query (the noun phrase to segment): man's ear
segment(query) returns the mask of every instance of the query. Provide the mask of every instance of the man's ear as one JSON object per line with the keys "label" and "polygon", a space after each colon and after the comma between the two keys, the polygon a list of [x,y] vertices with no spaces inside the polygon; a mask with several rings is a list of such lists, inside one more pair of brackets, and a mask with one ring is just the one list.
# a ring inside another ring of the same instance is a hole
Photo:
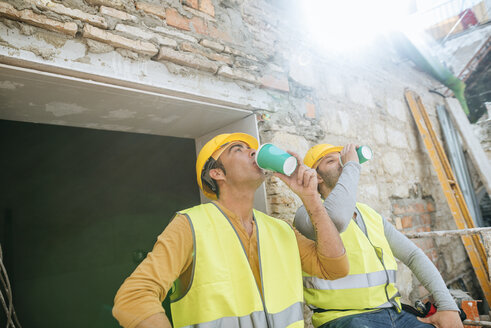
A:
{"label": "man's ear", "polygon": [[222,169],[218,168],[214,168],[216,169],[211,169],[209,172],[210,177],[217,181],[220,180],[225,180],[225,175]]}
{"label": "man's ear", "polygon": [[317,173],[317,177],[318,185],[322,185],[320,184],[324,183],[324,181],[319,173]]}

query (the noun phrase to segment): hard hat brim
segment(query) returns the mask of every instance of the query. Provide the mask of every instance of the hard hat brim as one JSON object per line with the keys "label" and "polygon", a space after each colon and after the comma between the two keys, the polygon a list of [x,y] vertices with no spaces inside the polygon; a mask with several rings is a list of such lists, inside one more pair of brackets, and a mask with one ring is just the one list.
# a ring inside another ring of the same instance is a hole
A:
{"label": "hard hat brim", "polygon": [[335,147],[331,147],[322,152],[321,153],[318,158],[314,163],[312,167],[312,168],[316,169],[320,163],[323,158],[328,155],[332,153],[338,152],[342,152],[340,151],[345,147],[339,146],[333,146]]}
{"label": "hard hat brim", "polygon": [[211,157],[213,157],[216,161],[224,151],[229,148],[229,144],[240,141],[244,142],[250,147],[257,150],[258,148],[258,140],[253,137],[247,134],[243,133],[234,133],[230,135],[230,136],[223,140],[220,147],[213,153]]}
{"label": "hard hat brim", "polygon": [[306,154],[304,158],[304,164],[311,168],[315,169],[322,158],[327,155],[334,152],[340,152],[344,147],[340,146],[336,146],[329,144],[317,144],[309,149]]}

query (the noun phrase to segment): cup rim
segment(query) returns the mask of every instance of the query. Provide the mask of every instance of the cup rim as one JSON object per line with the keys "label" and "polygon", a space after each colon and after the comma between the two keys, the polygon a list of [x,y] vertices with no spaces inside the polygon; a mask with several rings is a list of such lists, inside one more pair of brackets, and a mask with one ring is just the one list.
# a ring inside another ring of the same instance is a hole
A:
{"label": "cup rim", "polygon": [[[362,145],[364,146],[360,146],[360,150],[363,156],[366,160],[369,160],[373,158],[373,150],[367,145]],[[366,149],[369,151],[369,155],[367,158],[363,152],[364,149]]]}
{"label": "cup rim", "polygon": [[[290,156],[292,157],[287,158],[284,163],[283,168],[282,168],[284,173],[283,174],[287,176],[292,176],[290,175],[294,173],[297,168],[298,165],[297,160],[294,156]],[[285,169],[288,165],[288,161],[292,158],[294,159],[290,161],[290,162],[294,164],[293,170],[290,172],[288,174],[286,169]]]}

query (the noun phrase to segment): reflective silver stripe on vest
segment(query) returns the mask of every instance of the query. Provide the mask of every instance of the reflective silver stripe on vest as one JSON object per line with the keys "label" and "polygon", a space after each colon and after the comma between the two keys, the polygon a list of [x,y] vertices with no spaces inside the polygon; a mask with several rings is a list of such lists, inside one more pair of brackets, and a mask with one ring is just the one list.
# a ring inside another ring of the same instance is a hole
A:
{"label": "reflective silver stripe on vest", "polygon": [[[381,305],[372,308],[358,309],[331,309],[320,312],[335,311],[347,311],[352,310],[354,311],[359,310],[367,310],[381,308],[388,308],[395,307],[400,313],[402,309],[400,305],[396,300],[396,298],[400,298],[402,295],[398,292],[396,292],[393,297],[391,297],[389,301],[384,303]],[[313,310],[320,309],[310,304],[309,303],[308,307]]]}
{"label": "reflective silver stripe on vest", "polygon": [[269,322],[273,325],[269,328],[283,328],[289,325],[298,321],[304,321],[303,314],[303,302],[299,302],[290,306],[284,310],[280,312],[273,314],[268,314]]}
{"label": "reflective silver stripe on vest", "polygon": [[225,317],[209,322],[186,326],[181,328],[258,328],[262,327],[279,328],[283,328],[297,321],[303,321],[303,303],[299,302],[292,305],[281,312],[267,315],[270,325],[267,324],[266,319],[266,314],[262,311],[254,312],[249,315],[238,317]]}
{"label": "reflective silver stripe on vest", "polygon": [[354,274],[335,280],[326,280],[315,277],[303,277],[305,287],[307,288],[321,290],[339,290],[344,289],[365,288],[383,285],[387,283],[387,274],[389,279],[389,283],[396,283],[396,270],[388,270],[386,275],[386,271],[380,271],[363,274]]}

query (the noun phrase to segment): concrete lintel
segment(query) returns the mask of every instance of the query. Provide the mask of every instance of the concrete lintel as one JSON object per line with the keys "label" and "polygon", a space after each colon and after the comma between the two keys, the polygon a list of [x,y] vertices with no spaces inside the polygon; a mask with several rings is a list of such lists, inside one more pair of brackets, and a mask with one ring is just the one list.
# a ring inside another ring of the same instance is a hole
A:
{"label": "concrete lintel", "polygon": [[4,42],[0,45],[0,63],[86,79],[165,94],[243,109],[272,111],[275,103],[274,98],[265,90],[258,88],[251,89],[243,87],[241,82],[167,62],[163,63],[144,57],[133,58],[115,51],[97,53],[91,51],[90,45],[87,45],[84,39],[72,39],[53,34],[48,41],[36,35],[23,35],[20,30],[0,23],[0,33]]}
{"label": "concrete lintel", "polygon": [[187,138],[195,138],[250,115],[251,111],[194,100],[88,80],[12,66],[0,64],[0,79],[3,83],[0,87],[0,98],[3,102],[0,111],[1,119],[49,124],[160,135]]}
{"label": "concrete lintel", "polygon": [[0,64],[17,67],[29,70],[34,70],[51,74],[64,76],[64,77],[90,81],[107,84],[120,87],[133,89],[145,92],[160,94],[167,96],[212,104],[227,107],[231,107],[236,109],[251,110],[251,107],[243,104],[225,101],[214,98],[209,98],[176,90],[162,88],[157,86],[133,82],[129,80],[119,79],[103,75],[100,75],[83,71],[70,69],[63,67],[45,64],[40,62],[25,60],[13,57],[5,56],[0,54]]}

